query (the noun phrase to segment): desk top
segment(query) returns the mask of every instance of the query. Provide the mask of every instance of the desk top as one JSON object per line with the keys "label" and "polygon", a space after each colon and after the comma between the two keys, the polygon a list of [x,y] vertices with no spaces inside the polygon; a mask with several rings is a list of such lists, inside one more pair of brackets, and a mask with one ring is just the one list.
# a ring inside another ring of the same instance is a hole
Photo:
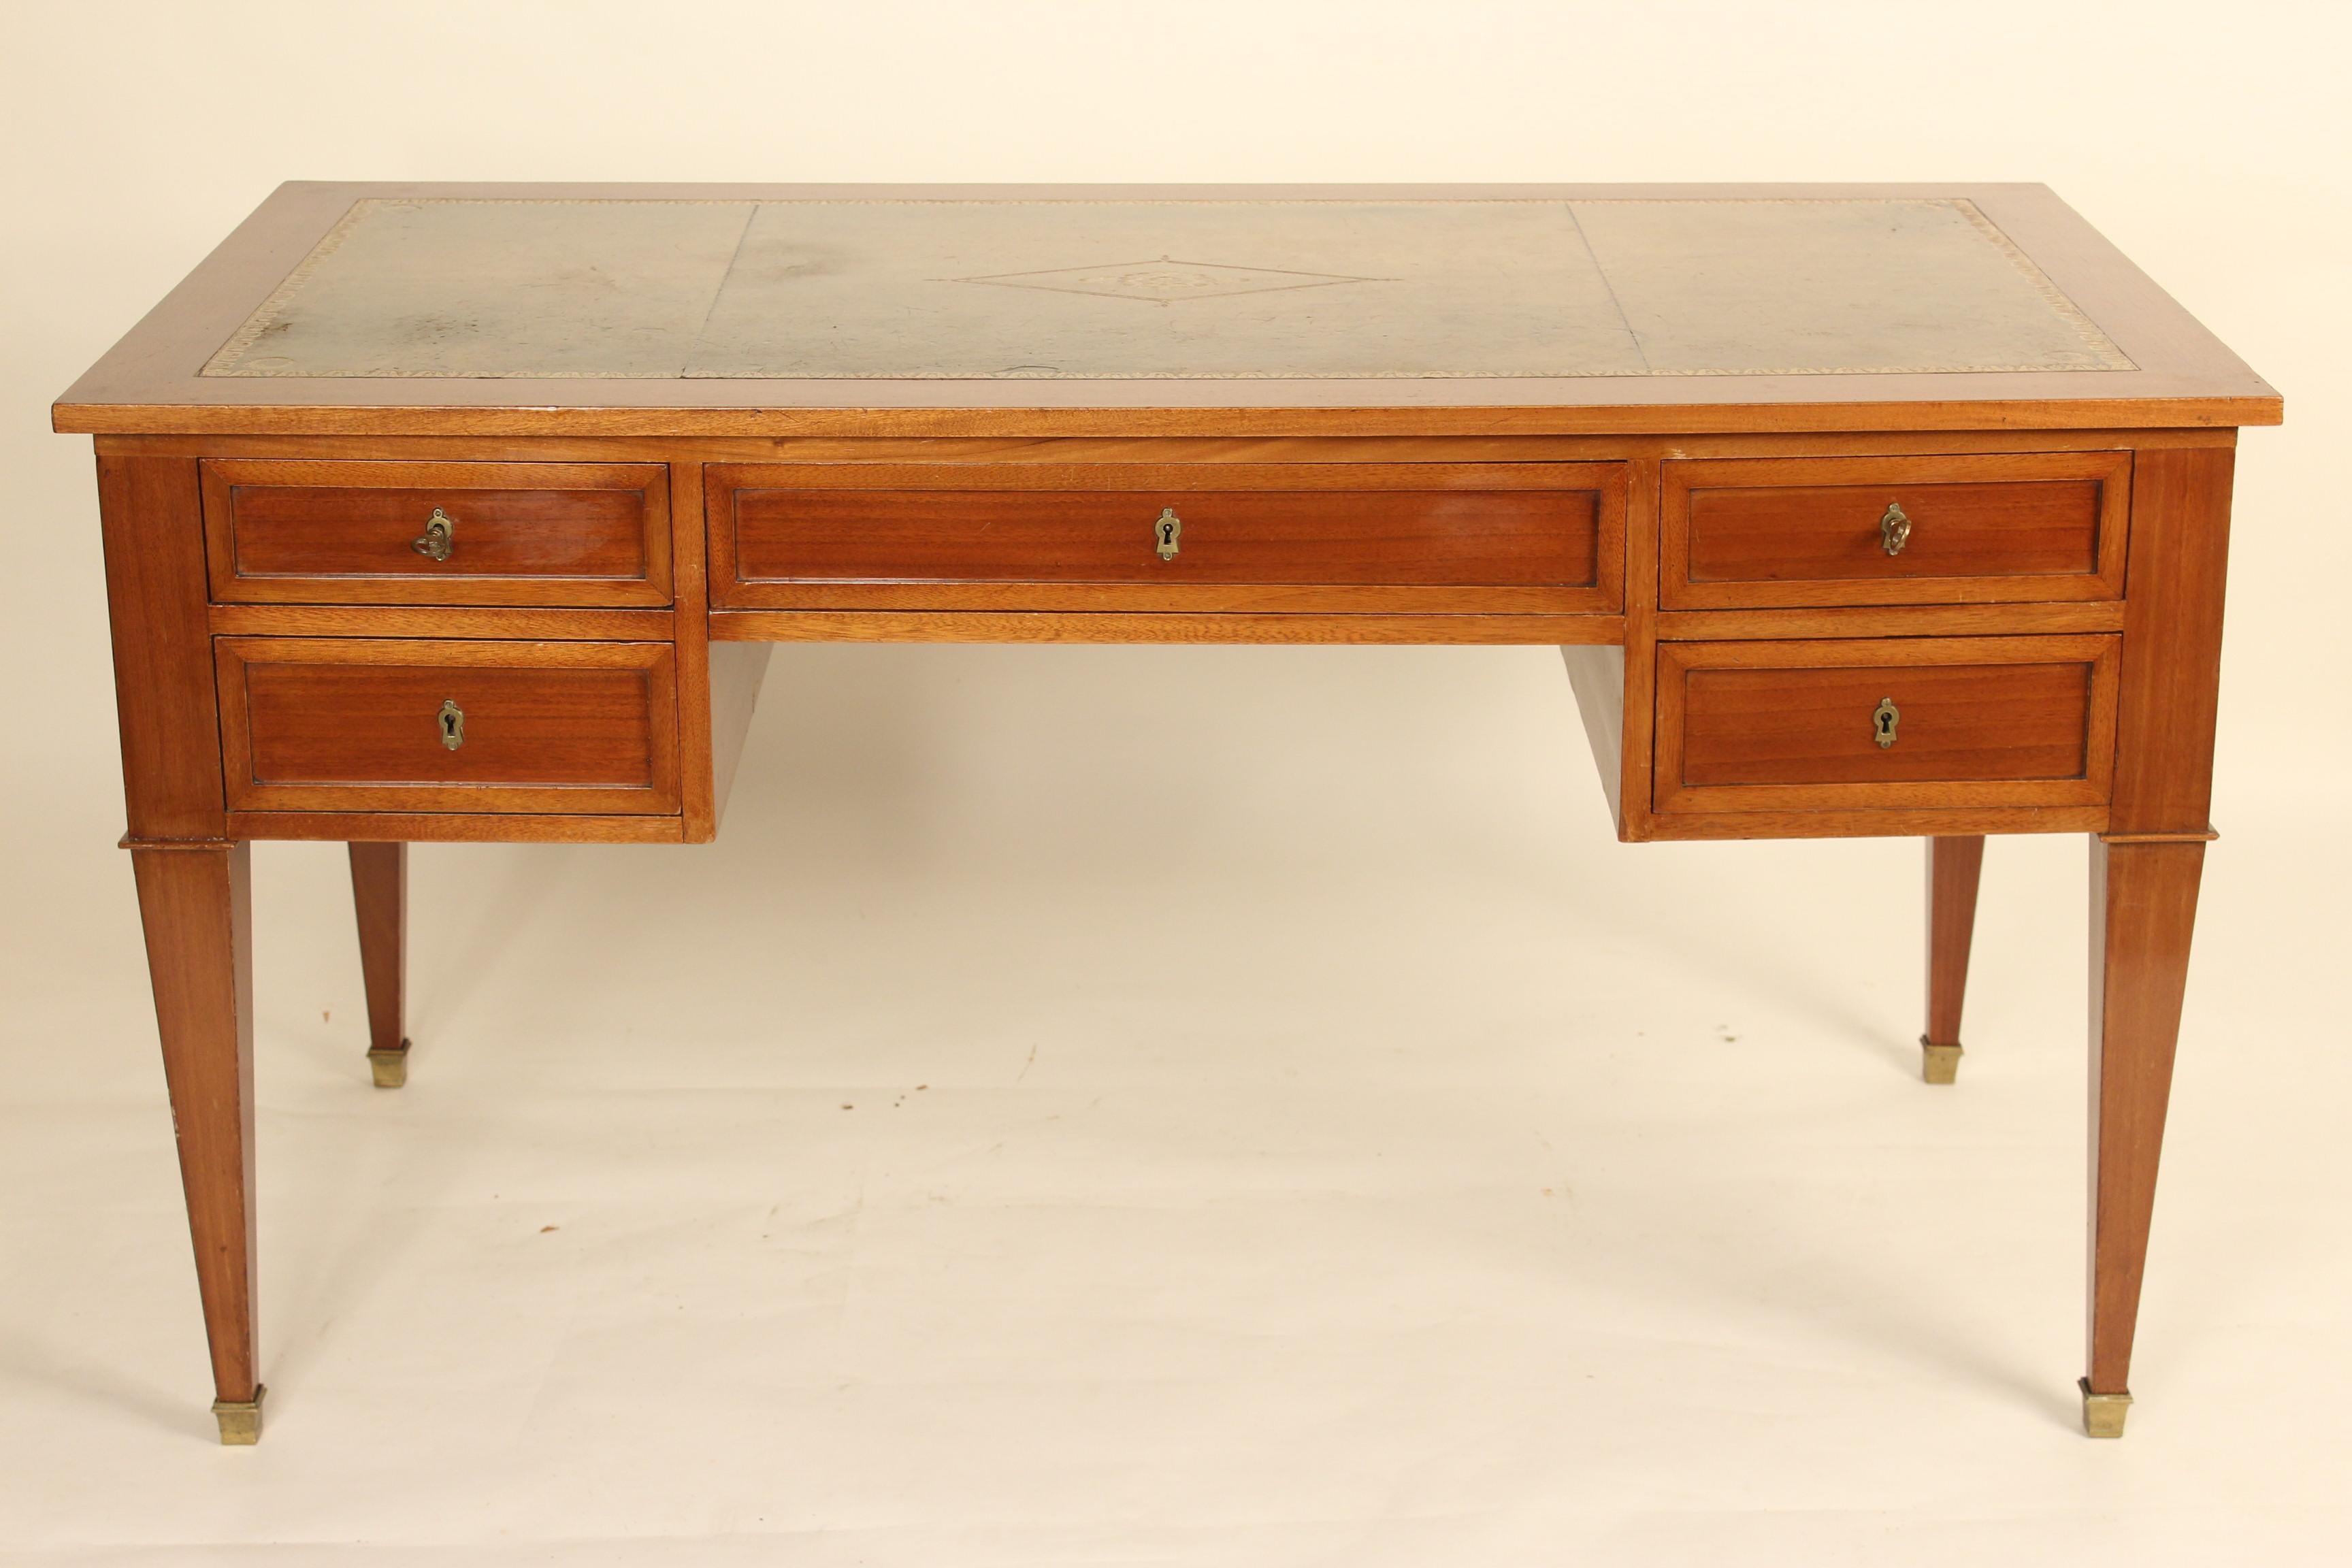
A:
{"label": "desk top", "polygon": [[295,184],[285,185],[57,405],[58,428],[105,432],[718,435],[1454,433],[2232,425],[2277,422],[2278,396],[2043,187],[663,187]]}

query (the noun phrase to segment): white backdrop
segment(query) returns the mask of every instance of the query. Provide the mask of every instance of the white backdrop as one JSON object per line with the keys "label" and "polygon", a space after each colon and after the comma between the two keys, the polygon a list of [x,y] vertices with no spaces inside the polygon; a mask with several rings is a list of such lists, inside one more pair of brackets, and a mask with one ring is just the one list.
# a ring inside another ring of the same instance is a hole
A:
{"label": "white backdrop", "polygon": [[[0,1548],[87,1562],[190,1563],[268,1542],[294,1563],[1389,1563],[2032,1562],[2121,1548],[2141,1563],[2325,1562],[2344,1531],[2352,1257],[2336,1152],[2352,1068],[2334,986],[2347,937],[2344,479],[2349,219],[2343,7],[2269,4],[1183,5],[94,4],[9,6],[0,70],[0,446],[7,476],[0,655],[13,674],[0,767]],[[856,181],[2047,180],[2287,395],[2289,426],[2243,440],[2212,854],[2126,1441],[2078,1436],[2084,851],[2072,838],[1992,847],[1960,1086],[1916,1084],[1918,849],[1913,843],[1622,847],[1612,841],[1556,658],[1545,649],[782,649],[721,843],[703,849],[429,847],[416,851],[412,1087],[371,1091],[339,850],[258,850],[263,1324],[271,1431],[250,1453],[216,1447],[122,827],[88,442],[47,435],[47,403],[274,186],[284,178]]]}

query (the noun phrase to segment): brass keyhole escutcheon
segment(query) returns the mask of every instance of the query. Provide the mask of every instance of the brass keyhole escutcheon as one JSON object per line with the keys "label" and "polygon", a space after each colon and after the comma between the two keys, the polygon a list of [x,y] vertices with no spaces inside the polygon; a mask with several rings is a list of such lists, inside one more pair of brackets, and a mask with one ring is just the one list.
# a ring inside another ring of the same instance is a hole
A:
{"label": "brass keyhole escutcheon", "polygon": [[1179,552],[1181,521],[1171,507],[1164,507],[1154,526],[1157,555],[1164,562],[1173,560]]}
{"label": "brass keyhole escutcheon", "polygon": [[1882,549],[1888,557],[1899,556],[1906,545],[1913,528],[1913,521],[1897,503],[1891,502],[1879,521]]}
{"label": "brass keyhole escutcheon", "polygon": [[1874,736],[1880,749],[1890,749],[1896,742],[1900,713],[1892,698],[1882,698],[1872,716]]}
{"label": "brass keyhole escutcheon", "polygon": [[436,716],[441,740],[445,748],[454,752],[461,747],[465,739],[464,728],[465,715],[454,700],[445,700]]}
{"label": "brass keyhole escutcheon", "polygon": [[454,549],[454,521],[440,507],[436,507],[427,521],[424,534],[412,542],[411,548],[415,552],[437,562],[449,560]]}

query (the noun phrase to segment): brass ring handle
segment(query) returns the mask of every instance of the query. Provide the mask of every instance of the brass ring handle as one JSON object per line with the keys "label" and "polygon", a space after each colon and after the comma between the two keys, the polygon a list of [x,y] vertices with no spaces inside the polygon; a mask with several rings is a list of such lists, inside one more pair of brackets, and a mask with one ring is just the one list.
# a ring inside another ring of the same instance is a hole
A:
{"label": "brass ring handle", "polygon": [[1891,749],[1896,742],[1900,712],[1891,697],[1882,698],[1872,716],[1874,739],[1880,749]]}
{"label": "brass ring handle", "polygon": [[1906,546],[1914,523],[1898,504],[1891,502],[1879,521],[1880,542],[1885,553],[1891,557],[1899,555]]}
{"label": "brass ring handle", "polygon": [[464,728],[465,715],[454,700],[445,700],[436,715],[436,721],[442,743],[447,749],[454,752],[461,747],[465,739]]}
{"label": "brass ring handle", "polygon": [[1171,507],[1164,507],[1154,524],[1155,546],[1158,556],[1164,562],[1171,561],[1179,553],[1181,525],[1181,519]]}
{"label": "brass ring handle", "polygon": [[427,522],[424,534],[412,542],[411,548],[415,552],[437,562],[448,560],[454,550],[454,521],[440,507],[435,507]]}

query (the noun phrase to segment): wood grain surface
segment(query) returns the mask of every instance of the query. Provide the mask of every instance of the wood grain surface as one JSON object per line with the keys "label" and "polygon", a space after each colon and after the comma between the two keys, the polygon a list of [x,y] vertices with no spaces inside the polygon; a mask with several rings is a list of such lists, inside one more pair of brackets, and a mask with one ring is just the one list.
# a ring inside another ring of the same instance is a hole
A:
{"label": "wood grain surface", "polygon": [[2113,830],[2119,833],[2198,832],[2209,828],[2235,454],[2227,450],[2144,454],[2136,490],[2120,701],[2122,716]]}
{"label": "wood grain surface", "polygon": [[348,842],[354,840],[470,843],[541,842],[551,843],[683,843],[682,818],[673,815],[609,815],[574,811],[545,812],[433,810],[264,810],[230,812],[227,827],[237,839]]}
{"label": "wood grain surface", "polygon": [[1810,456],[1834,457],[2232,447],[2239,437],[2235,427],[1916,430],[1891,427],[1873,430],[1813,429],[1541,434],[1477,431],[1441,436],[1364,432],[1284,435],[902,437],[497,435],[101,434],[92,443],[103,456],[427,461],[960,464],[982,470],[1087,463],[1365,462],[1510,463]]}
{"label": "wood grain surface", "polygon": [[[215,601],[465,605],[655,605],[671,602],[670,545],[664,467],[646,464],[523,464],[216,459],[203,463],[211,588]],[[413,548],[437,513],[450,524],[448,556],[438,561]]]}
{"label": "wood grain surface", "polygon": [[[2091,805],[2105,800],[2112,758],[2116,638],[2091,637],[1677,644],[1661,646],[1655,805],[1660,812]],[[1899,714],[1894,744],[1878,745],[1873,718],[1882,700],[1891,700]]]}
{"label": "wood grain surface", "polygon": [[716,640],[770,641],[1171,643],[1509,645],[1616,644],[1625,637],[1624,618],[1612,616],[1478,614],[1425,615],[1276,613],[1171,614],[1031,613],[885,611],[714,611],[709,617],[711,636]]}
{"label": "wood grain surface", "polygon": [[[674,658],[667,645],[221,638],[218,652],[230,800],[236,810],[677,811]],[[446,701],[462,712],[462,744],[446,746],[436,715]]]}
{"label": "wood grain surface", "polygon": [[[982,485],[968,468],[917,465],[712,465],[706,469],[714,604],[718,608],[1061,611],[1610,612],[1620,603],[1627,479],[1622,463],[1235,465],[1091,465],[997,470]],[[1176,513],[1175,555],[1157,553],[1162,513]]]}
{"label": "wood grain surface", "polygon": [[407,1047],[404,1023],[408,855],[404,842],[350,842],[348,849],[372,1052],[404,1051]]}
{"label": "wood grain surface", "polygon": [[[1661,603],[1675,610],[1843,605],[1909,605],[2112,599],[2122,597],[2131,457],[2128,451],[1668,462],[1663,472]],[[1885,549],[1881,523],[1890,507],[1900,507],[1910,525],[1897,553]]]}
{"label": "wood grain surface", "polygon": [[468,605],[215,605],[207,618],[215,636],[310,637],[410,637],[489,640],[674,641],[679,619],[670,609],[586,609]]}
{"label": "wood grain surface", "polygon": [[1983,835],[1929,837],[1927,841],[1927,975],[1924,1044],[1958,1047],[1985,845]]}
{"label": "wood grain surface", "polygon": [[2108,844],[2095,838],[2091,845],[2091,1152],[2090,1278],[2086,1383],[2092,1393],[2126,1394],[2205,847],[2201,841]]}
{"label": "wood grain surface", "polygon": [[2234,454],[2216,451],[2144,453],[2137,468],[2111,829],[2116,839],[2092,846],[2092,1192],[2087,1390],[2099,1394],[2126,1393],[2210,817]]}
{"label": "wood grain surface", "polygon": [[222,769],[206,605],[197,468],[194,458],[104,457],[98,461],[99,500],[129,831],[134,837],[216,839],[224,837]]}
{"label": "wood grain surface", "polygon": [[134,843],[131,846],[152,990],[216,1397],[228,1402],[253,1402],[257,1393],[257,1255],[253,1078],[253,1004],[249,852],[246,844],[220,842]]}

